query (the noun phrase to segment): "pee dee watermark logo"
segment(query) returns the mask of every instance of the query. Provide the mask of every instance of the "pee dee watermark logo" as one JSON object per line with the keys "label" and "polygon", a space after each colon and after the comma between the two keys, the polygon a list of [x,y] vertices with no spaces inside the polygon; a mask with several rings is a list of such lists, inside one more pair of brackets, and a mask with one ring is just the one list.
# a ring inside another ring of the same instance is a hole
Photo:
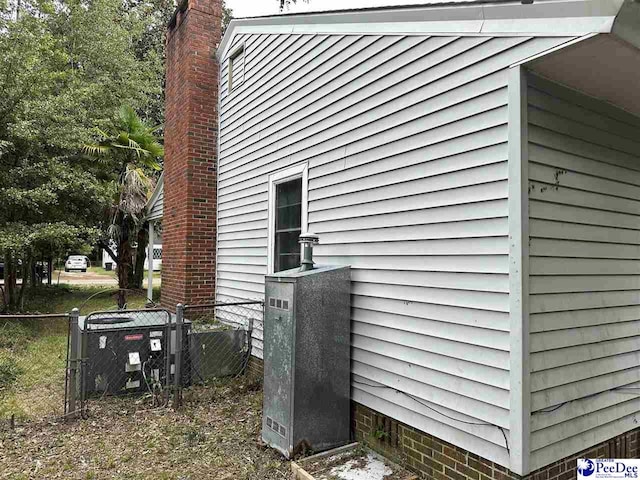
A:
{"label": "pee dee watermark logo", "polygon": [[577,476],[578,480],[615,479],[640,479],[640,459],[577,459]]}

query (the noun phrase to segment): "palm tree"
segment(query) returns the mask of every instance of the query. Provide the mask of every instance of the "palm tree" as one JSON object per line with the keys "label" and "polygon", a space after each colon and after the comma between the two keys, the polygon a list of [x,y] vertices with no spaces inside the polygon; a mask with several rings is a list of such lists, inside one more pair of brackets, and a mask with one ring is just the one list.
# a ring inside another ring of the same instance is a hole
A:
{"label": "palm tree", "polygon": [[[107,245],[102,245],[113,258],[117,266],[117,273],[120,292],[118,303],[122,308],[126,301],[125,291],[131,287],[140,287],[140,285],[130,285],[133,278],[133,253],[132,240],[141,238],[140,231],[144,232],[144,217],[146,204],[151,190],[151,183],[148,173],[162,169],[159,160],[164,154],[164,150],[155,134],[159,127],[149,127],[130,106],[122,106],[119,111],[115,122],[110,133],[96,128],[97,139],[95,143],[84,145],[83,150],[86,154],[115,168],[117,178],[110,223],[107,233],[117,246],[115,254]],[[141,267],[143,269],[145,245],[138,244],[138,250],[142,256]]]}

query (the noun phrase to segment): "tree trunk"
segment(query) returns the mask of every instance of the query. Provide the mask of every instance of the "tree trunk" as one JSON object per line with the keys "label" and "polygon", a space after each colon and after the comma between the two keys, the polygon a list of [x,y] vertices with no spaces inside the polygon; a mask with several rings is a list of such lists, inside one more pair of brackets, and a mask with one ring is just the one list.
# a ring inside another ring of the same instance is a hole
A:
{"label": "tree trunk", "polygon": [[5,283],[5,309],[9,311],[15,310],[17,305],[16,291],[17,285],[16,268],[15,261],[11,252],[6,250],[4,255],[5,263],[4,275]]}
{"label": "tree trunk", "polygon": [[22,281],[17,300],[18,310],[20,311],[24,311],[24,301],[25,295],[30,279],[33,264],[33,260],[30,255],[26,260],[23,261],[22,268]]}
{"label": "tree trunk", "polygon": [[135,258],[134,269],[131,284],[131,288],[142,288],[144,277],[144,266],[149,238],[148,233],[148,222],[144,222],[138,231],[136,240],[137,244]]}
{"label": "tree trunk", "polygon": [[52,285],[53,267],[53,257],[49,257],[47,263],[47,269],[48,267],[47,274],[47,282],[50,287]]}
{"label": "tree trunk", "polygon": [[30,267],[30,276],[31,288],[33,288],[37,287],[39,282],[38,282],[37,261],[32,261]]}
{"label": "tree trunk", "polygon": [[122,309],[126,304],[126,291],[130,288],[129,283],[132,266],[132,249],[130,239],[131,224],[123,214],[120,214],[120,234],[119,243],[117,249],[117,270],[119,287],[118,306]]}

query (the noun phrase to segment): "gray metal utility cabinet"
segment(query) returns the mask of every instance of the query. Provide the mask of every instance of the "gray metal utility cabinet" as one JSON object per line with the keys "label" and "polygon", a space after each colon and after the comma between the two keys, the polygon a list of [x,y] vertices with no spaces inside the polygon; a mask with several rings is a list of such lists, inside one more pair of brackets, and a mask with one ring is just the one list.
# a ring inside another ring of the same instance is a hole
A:
{"label": "gray metal utility cabinet", "polygon": [[301,271],[297,269],[280,272],[266,277],[265,294],[266,304],[264,328],[264,404],[262,436],[265,442],[282,453],[288,458],[304,450],[321,451],[349,442],[350,436],[350,268],[337,266],[316,266],[313,270]]}

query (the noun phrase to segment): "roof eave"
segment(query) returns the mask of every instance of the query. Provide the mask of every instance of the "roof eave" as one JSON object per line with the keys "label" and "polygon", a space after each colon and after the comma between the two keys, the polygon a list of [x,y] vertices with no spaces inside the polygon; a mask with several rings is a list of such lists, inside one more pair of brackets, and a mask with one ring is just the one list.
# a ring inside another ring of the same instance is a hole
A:
{"label": "roof eave", "polygon": [[236,19],[231,21],[217,51],[218,60],[224,59],[231,39],[238,33],[376,34],[442,34],[467,35],[471,34],[500,35],[583,35],[591,33],[610,33],[623,4],[635,3],[629,0],[543,0],[523,5],[519,0],[499,3],[464,3],[453,5],[428,5],[408,8],[394,7],[349,11],[329,12]]}

